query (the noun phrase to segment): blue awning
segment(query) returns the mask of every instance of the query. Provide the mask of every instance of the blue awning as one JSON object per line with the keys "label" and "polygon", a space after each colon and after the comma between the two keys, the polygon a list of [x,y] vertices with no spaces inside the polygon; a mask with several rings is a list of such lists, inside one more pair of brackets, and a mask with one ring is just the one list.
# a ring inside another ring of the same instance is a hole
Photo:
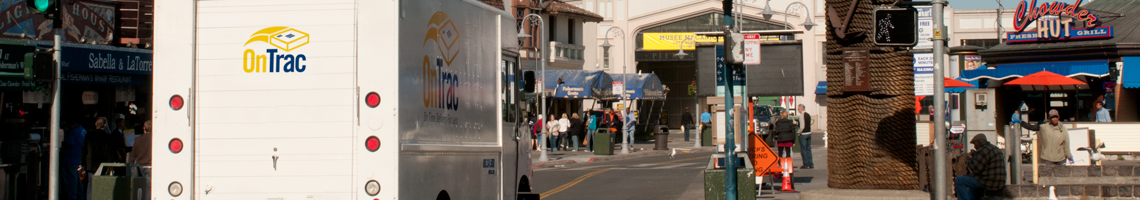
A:
{"label": "blue awning", "polygon": [[652,73],[643,73],[639,74],[612,74],[613,81],[632,82],[627,84],[629,86],[625,88],[624,97],[622,98],[639,99],[664,99],[665,97],[664,86],[657,76]]}
{"label": "blue awning", "polygon": [[827,89],[827,82],[825,81],[820,81],[817,85],[816,89],[815,90],[815,94],[819,95],[826,94],[827,92],[826,87]]}
{"label": "blue awning", "polygon": [[973,70],[967,70],[962,73],[962,80],[970,81],[985,78],[999,80],[1003,80],[1009,78],[1015,78],[1024,76],[1044,70],[1069,77],[1078,76],[1092,76],[1101,77],[1109,75],[1108,60],[1096,60],[1094,61],[1051,62],[1039,63],[1011,64],[998,65],[995,69],[990,70],[983,67]]}
{"label": "blue awning", "polygon": [[[551,97],[558,98],[612,98],[611,92],[612,90],[612,78],[607,74],[601,71],[595,71],[591,72],[582,70],[546,70],[543,84],[546,92],[551,93]],[[562,84],[558,83],[561,78]],[[542,72],[535,72],[540,74]]]}
{"label": "blue awning", "polygon": [[1127,88],[1140,88],[1140,57],[1123,57],[1123,65],[1120,77],[1122,83],[1122,87]]}
{"label": "blue awning", "polygon": [[[946,88],[944,89],[946,93],[963,93],[968,89],[978,89],[975,87],[963,87],[959,88]],[[979,86],[979,80],[976,79],[971,81],[964,80],[960,77],[954,79],[961,81],[966,82],[972,85]]]}

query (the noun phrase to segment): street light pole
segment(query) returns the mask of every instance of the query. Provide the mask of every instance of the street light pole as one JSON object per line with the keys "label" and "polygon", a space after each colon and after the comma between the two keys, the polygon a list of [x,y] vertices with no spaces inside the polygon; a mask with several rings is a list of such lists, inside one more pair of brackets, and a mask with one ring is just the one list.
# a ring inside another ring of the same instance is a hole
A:
{"label": "street light pole", "polygon": [[[686,56],[689,54],[684,53],[683,49],[687,41],[694,41],[694,50],[695,48],[695,41],[691,38],[687,37],[683,40],[682,40],[679,46],[679,52],[673,56],[683,59]],[[701,147],[702,141],[701,141],[703,134],[701,130],[697,128],[695,136],[695,142],[693,147],[697,148]],[[696,94],[693,94],[694,104],[695,105],[694,110],[698,112],[698,116],[700,112],[699,99]],[[694,74],[698,74],[699,70],[695,68]],[[683,127],[687,129],[691,129],[691,127]],[[684,122],[687,123],[689,122]]]}
{"label": "street light pole", "polygon": [[805,18],[806,18],[805,22],[800,25],[804,26],[805,30],[810,30],[816,25],[812,20],[810,9],[804,4],[800,2],[796,1],[798,2],[793,2],[789,4],[785,11],[784,20],[785,29],[788,29],[787,24],[787,17],[790,9],[795,5],[800,5],[805,11]]}
{"label": "street light pole", "polygon": [[[544,127],[548,125],[543,123],[543,127],[540,127],[541,131],[539,142],[539,150],[541,153],[539,159],[540,162],[549,161],[549,158],[546,151],[545,152],[547,129]],[[546,102],[545,81],[543,80],[541,84],[542,88],[539,89],[541,101],[540,108],[541,115],[538,119],[542,120],[542,118],[547,116]],[[543,54],[536,54],[539,56],[537,60],[538,60],[541,73],[540,78],[545,79],[545,63],[542,59],[544,58]],[[524,21],[532,16],[536,18],[538,23],[538,27],[540,28],[544,27],[542,17],[536,14],[532,13],[522,17]],[[532,36],[527,34],[526,34],[524,28],[520,27],[518,38],[527,38]],[[542,36],[545,32],[539,34],[539,40],[535,44],[536,52],[543,43]]]}
{"label": "street light pole", "polygon": [[[604,36],[606,38],[601,46],[605,50],[603,51],[608,51],[613,45],[609,44],[608,39],[610,32],[616,29],[618,34],[623,40],[622,50],[623,58],[623,73],[628,72],[624,55],[625,46],[624,42],[625,37],[624,30],[620,28],[615,26],[611,26],[606,32]],[[630,153],[629,143],[634,141],[629,141],[629,134],[630,130],[623,127],[622,147],[621,154],[626,154]],[[629,100],[625,98],[625,89],[629,84],[628,80],[628,76],[623,76],[623,86],[621,89],[621,99]],[[620,115],[627,115],[624,111],[619,110]],[[624,107],[628,110],[628,105]],[[622,126],[625,126],[624,122]]]}

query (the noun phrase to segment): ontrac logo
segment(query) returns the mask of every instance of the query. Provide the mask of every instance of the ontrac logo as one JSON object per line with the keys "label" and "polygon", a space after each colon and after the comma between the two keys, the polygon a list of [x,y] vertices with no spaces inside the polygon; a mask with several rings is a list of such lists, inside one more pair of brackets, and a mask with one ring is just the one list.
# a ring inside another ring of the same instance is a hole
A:
{"label": "ontrac logo", "polygon": [[243,70],[247,73],[256,73],[296,72],[300,73],[305,71],[307,66],[301,62],[308,60],[304,54],[290,54],[286,53],[308,44],[310,39],[308,34],[292,28],[279,26],[265,28],[254,33],[244,45],[247,46],[255,42],[263,42],[277,48],[266,48],[263,55],[252,49],[246,49],[243,54]]}
{"label": "ontrac logo", "polygon": [[432,108],[440,108],[450,110],[458,110],[459,106],[459,99],[456,94],[460,83],[459,76],[444,67],[450,67],[457,56],[459,52],[459,36],[454,24],[445,12],[437,12],[429,19],[428,28],[423,45],[427,53],[423,56],[422,77],[424,83],[423,90],[423,99],[425,107]]}

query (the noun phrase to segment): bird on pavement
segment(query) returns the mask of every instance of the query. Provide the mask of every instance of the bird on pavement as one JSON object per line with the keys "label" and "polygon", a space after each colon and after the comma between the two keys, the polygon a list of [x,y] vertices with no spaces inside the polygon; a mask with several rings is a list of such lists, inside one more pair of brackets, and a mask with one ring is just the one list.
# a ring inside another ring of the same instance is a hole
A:
{"label": "bird on pavement", "polygon": [[676,154],[676,148],[672,148],[672,152],[670,154],[670,159],[674,159],[674,157]]}

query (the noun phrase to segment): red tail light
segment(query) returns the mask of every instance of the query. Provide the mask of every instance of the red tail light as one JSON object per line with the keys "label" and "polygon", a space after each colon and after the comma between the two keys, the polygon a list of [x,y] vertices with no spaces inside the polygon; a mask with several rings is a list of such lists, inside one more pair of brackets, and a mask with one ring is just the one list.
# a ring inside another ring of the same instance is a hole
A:
{"label": "red tail light", "polygon": [[367,138],[366,141],[365,146],[366,144],[366,149],[371,152],[375,152],[379,148],[381,144],[379,139],[375,136],[371,136]]}
{"label": "red tail light", "polygon": [[178,138],[174,138],[169,141],[168,146],[171,152],[176,154],[181,152],[183,149],[183,141]]}
{"label": "red tail light", "polygon": [[365,97],[365,101],[367,106],[371,108],[374,108],[378,106],[381,101],[381,99],[379,95],[375,92],[369,92]]}
{"label": "red tail light", "polygon": [[178,110],[182,109],[184,105],[184,100],[182,96],[176,94],[171,97],[169,101],[169,104],[172,109],[177,111]]}

